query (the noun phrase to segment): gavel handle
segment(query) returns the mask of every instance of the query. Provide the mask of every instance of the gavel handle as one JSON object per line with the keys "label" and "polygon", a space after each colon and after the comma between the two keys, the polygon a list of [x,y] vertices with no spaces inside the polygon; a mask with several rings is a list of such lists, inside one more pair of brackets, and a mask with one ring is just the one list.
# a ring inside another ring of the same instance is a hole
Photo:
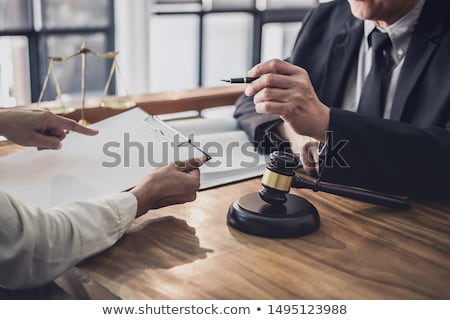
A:
{"label": "gavel handle", "polygon": [[310,189],[316,192],[320,191],[361,201],[374,204],[393,208],[402,210],[411,208],[411,204],[409,201],[397,198],[377,192],[365,190],[344,186],[330,184],[310,181],[296,176],[291,187],[298,188],[305,188]]}

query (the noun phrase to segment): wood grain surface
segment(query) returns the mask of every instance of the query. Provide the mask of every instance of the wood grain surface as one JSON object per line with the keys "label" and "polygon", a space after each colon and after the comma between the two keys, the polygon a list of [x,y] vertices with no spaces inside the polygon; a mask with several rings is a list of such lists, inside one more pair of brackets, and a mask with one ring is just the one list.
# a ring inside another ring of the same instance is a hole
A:
{"label": "wood grain surface", "polygon": [[121,299],[450,299],[450,204],[414,203],[412,209],[405,211],[397,211],[321,193],[293,190],[297,194],[303,196],[316,206],[320,214],[322,224],[318,231],[302,238],[284,239],[269,239],[243,234],[227,226],[226,217],[229,204],[245,193],[258,191],[260,187],[260,178],[199,192],[197,200],[192,203],[164,208],[151,212],[137,220],[129,232],[112,248],[82,263],[78,268]]}

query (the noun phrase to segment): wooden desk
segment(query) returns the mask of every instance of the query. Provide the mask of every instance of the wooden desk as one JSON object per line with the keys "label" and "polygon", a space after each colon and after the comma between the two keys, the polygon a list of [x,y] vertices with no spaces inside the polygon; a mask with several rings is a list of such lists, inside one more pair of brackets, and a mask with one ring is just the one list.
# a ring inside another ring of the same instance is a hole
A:
{"label": "wooden desk", "polygon": [[[82,263],[74,273],[86,284],[98,283],[99,287],[90,287],[89,296],[95,298],[106,297],[158,299],[429,299],[450,299],[450,203],[413,203],[412,210],[396,211],[325,194],[294,190],[292,192],[305,197],[316,206],[321,216],[322,225],[318,231],[302,238],[274,240],[245,235],[226,226],[226,216],[229,205],[240,196],[260,189],[260,179],[251,180],[200,192],[197,200],[191,203],[159,209],[138,219],[128,233],[112,248]],[[153,114],[186,110],[233,103],[243,87],[234,87],[201,89],[133,97],[140,107]],[[94,100],[87,114],[88,121],[94,122],[119,112],[97,107]],[[0,148],[0,156],[16,150],[14,146]],[[67,116],[79,119],[79,110]]]}
{"label": "wooden desk", "polygon": [[320,213],[322,224],[318,231],[302,238],[288,239],[266,239],[241,233],[227,226],[226,217],[229,204],[241,195],[259,190],[261,180],[255,179],[200,192],[196,202],[160,209],[138,219],[129,232],[112,248],[82,263],[79,268],[118,297],[124,299],[351,299],[450,299],[450,205],[431,203],[426,204],[414,203],[412,209],[407,211],[395,211],[325,194],[294,190],[296,194],[303,196],[315,205]]}

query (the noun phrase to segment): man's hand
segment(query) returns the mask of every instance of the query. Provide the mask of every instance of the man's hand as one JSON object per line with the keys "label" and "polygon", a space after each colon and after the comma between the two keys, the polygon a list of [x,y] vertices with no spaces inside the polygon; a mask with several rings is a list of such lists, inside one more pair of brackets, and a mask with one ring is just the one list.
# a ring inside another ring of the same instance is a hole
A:
{"label": "man's hand", "polygon": [[305,70],[299,67],[283,61],[275,59],[257,65],[248,72],[248,76],[260,78],[249,84],[245,91],[247,96],[254,96],[254,101],[257,113],[267,113],[279,115],[284,121],[290,124],[297,134],[309,136],[321,141],[326,140],[326,133],[329,123],[329,108],[320,102],[310,81],[309,76]]}
{"label": "man's hand", "polygon": [[0,134],[4,136],[14,143],[25,146],[34,146],[39,149],[60,149],[62,145],[61,142],[66,136],[66,130],[72,131],[87,135],[96,135],[99,131],[82,126],[75,121],[54,114],[49,111],[45,110],[17,109],[0,109]]}
{"label": "man's hand", "polygon": [[196,193],[200,186],[200,172],[198,168],[204,163],[204,159],[197,158],[184,161],[178,161],[171,163],[167,166],[155,169],[146,179],[130,191],[137,199],[138,203],[137,216],[143,215],[149,210],[175,204],[179,204],[195,200],[196,198]]}
{"label": "man's hand", "polygon": [[290,146],[293,152],[300,158],[303,168],[308,175],[316,177],[318,175],[319,171],[318,140],[314,139],[314,138],[297,134],[291,126],[288,123],[284,122],[278,125],[276,129],[281,136],[285,139],[290,142]]}

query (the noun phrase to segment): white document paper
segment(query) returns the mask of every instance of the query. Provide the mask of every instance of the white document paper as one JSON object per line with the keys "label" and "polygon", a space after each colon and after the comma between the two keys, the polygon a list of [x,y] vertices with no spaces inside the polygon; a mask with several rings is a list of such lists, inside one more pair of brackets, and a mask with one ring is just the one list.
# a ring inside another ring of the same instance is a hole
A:
{"label": "white document paper", "polygon": [[[68,134],[61,150],[54,151],[48,150],[40,151],[30,148],[5,157],[0,158],[0,190],[7,192],[27,204],[47,208],[60,203],[77,200],[84,200],[126,190],[134,186],[156,167],[163,165],[172,160],[169,156],[164,160],[162,147],[164,142],[168,148],[168,142],[158,134],[154,134],[143,120],[149,115],[140,109],[136,108],[92,125],[91,127],[99,130],[99,134],[95,136],[86,136],[75,133]],[[166,155],[173,154],[166,151]]]}

